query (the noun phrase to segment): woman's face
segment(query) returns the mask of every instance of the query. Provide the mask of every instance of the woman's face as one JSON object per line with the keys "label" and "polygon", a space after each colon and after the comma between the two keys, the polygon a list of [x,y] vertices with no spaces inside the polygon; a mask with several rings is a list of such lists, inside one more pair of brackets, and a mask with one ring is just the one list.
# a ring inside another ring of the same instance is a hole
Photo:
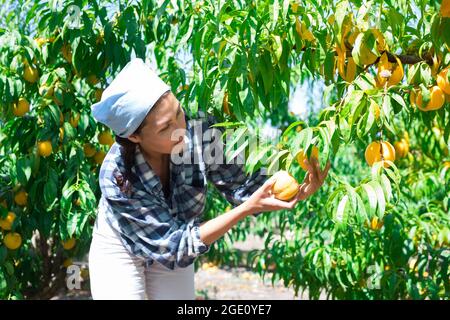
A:
{"label": "woman's face", "polygon": [[143,126],[139,134],[132,134],[128,139],[135,143],[139,143],[142,150],[149,155],[178,153],[182,151],[184,144],[184,137],[186,129],[186,125],[184,112],[179,102],[172,92],[170,92],[161,98],[156,106],[153,107],[145,119]]}

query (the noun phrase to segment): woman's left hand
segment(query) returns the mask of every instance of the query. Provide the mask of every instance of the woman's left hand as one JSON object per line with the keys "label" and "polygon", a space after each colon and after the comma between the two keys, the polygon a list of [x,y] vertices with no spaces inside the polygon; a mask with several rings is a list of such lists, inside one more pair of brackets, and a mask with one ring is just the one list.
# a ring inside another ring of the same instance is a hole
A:
{"label": "woman's left hand", "polygon": [[301,200],[303,200],[307,198],[316,192],[322,185],[327,176],[329,169],[331,165],[328,160],[326,167],[322,172],[318,159],[312,155],[309,162],[305,157],[304,162],[308,170],[307,175],[302,183],[299,188],[299,192],[296,197]]}

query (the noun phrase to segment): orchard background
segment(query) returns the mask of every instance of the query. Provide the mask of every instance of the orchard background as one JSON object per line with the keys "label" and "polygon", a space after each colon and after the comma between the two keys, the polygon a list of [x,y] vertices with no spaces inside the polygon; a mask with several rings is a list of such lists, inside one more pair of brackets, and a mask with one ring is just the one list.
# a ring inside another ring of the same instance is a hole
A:
{"label": "orchard background", "polygon": [[[224,126],[237,129],[228,150],[230,156],[246,151],[246,168],[249,173],[261,167],[268,159],[269,170],[286,169],[300,182],[306,173],[296,160],[316,150],[323,166],[328,159],[333,163],[329,176],[320,191],[291,211],[272,213],[246,220],[214,245],[207,258],[217,264],[247,264],[263,276],[270,271],[287,286],[301,291],[307,289],[311,298],[318,298],[321,292],[334,299],[448,299],[450,294],[449,268],[450,242],[450,158],[449,154],[450,110],[450,1],[401,0],[345,1],[318,0],[202,1],[2,1],[0,14],[0,299],[48,298],[65,285],[66,267],[88,252],[99,197],[98,176],[100,165],[114,138],[107,128],[94,121],[89,109],[117,72],[134,56],[150,60],[181,102],[188,115],[195,116],[201,111],[215,115]],[[250,233],[264,237],[266,250],[252,252],[245,257],[230,249],[233,241],[244,240]],[[265,133],[264,128],[277,128],[280,135],[254,150],[247,148],[246,134]],[[211,218],[229,209],[229,205],[217,191],[210,187],[206,216]],[[291,111],[295,91],[300,85],[315,89],[295,96],[311,109],[301,115]]]}

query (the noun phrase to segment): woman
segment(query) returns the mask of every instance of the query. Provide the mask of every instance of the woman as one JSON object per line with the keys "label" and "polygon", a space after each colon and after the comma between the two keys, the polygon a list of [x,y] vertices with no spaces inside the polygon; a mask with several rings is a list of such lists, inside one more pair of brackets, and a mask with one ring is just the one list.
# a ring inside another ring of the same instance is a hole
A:
{"label": "woman", "polygon": [[[260,170],[248,177],[242,164],[224,164],[219,160],[223,144],[212,139],[203,142],[205,136],[220,137],[220,131],[204,134],[215,121],[212,117],[199,121],[189,121],[169,87],[140,59],[132,59],[105,91],[100,102],[91,107],[95,119],[111,128],[116,133],[116,140],[105,158],[100,170],[100,187],[102,192],[89,255],[91,292],[94,299],[195,299],[194,278],[194,262],[197,257],[207,252],[211,244],[222,236],[241,220],[250,215],[257,215],[263,212],[294,208],[297,202],[308,197],[322,185],[330,165],[322,172],[316,158],[307,163],[309,172],[296,197],[288,202],[275,199],[271,193],[273,178],[266,179]],[[203,223],[201,218],[205,205],[207,181],[211,182],[235,207],[231,210]],[[219,152],[209,152],[216,147]]]}

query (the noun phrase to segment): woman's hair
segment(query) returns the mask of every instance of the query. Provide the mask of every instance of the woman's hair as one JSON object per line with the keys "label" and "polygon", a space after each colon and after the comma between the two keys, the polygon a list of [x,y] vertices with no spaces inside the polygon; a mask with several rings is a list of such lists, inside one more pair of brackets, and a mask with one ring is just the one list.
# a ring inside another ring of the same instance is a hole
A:
{"label": "woman's hair", "polygon": [[[121,146],[121,156],[124,162],[125,172],[121,175],[117,175],[115,176],[117,184],[120,188],[122,192],[127,193],[131,191],[131,176],[132,174],[131,169],[134,164],[135,156],[135,152],[137,144],[126,138],[121,137],[117,135],[115,137],[116,142]],[[139,134],[145,122],[144,120],[143,122],[133,134]]]}
{"label": "woman's hair", "polygon": [[[115,176],[116,181],[122,192],[127,193],[131,192],[132,182],[131,184],[132,179],[131,178],[132,174],[131,170],[135,162],[135,154],[137,143],[133,142],[127,138],[123,138],[117,135],[115,137],[116,142],[121,146],[121,156],[124,162],[125,172],[122,176],[119,175]],[[142,129],[145,124],[145,119],[140,125],[132,134],[140,134]],[[150,111],[158,105],[162,99],[168,95],[170,91],[168,91],[159,98]]]}

